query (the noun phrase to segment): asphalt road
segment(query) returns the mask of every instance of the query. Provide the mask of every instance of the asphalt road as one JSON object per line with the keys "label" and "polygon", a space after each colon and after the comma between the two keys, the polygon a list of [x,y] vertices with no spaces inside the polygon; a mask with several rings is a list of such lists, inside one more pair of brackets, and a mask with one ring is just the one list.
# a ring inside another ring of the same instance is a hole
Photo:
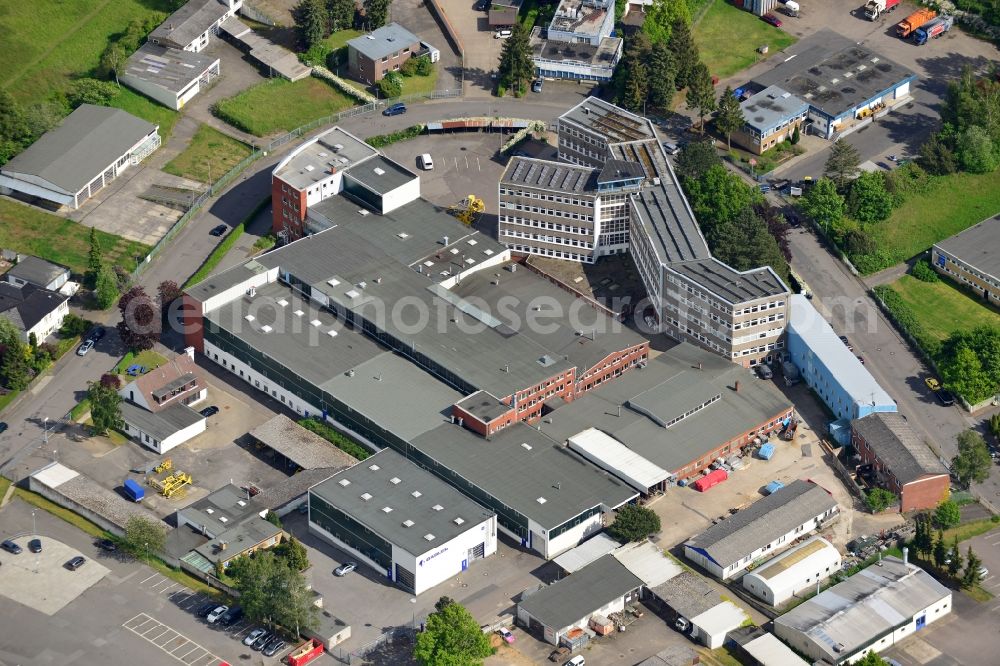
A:
{"label": "asphalt road", "polygon": [[[16,462],[30,456],[43,460],[65,440],[56,421],[65,415],[84,395],[87,384],[111,368],[124,352],[113,328],[119,318],[117,309],[102,313],[84,312],[84,316],[99,320],[107,326],[108,334],[93,351],[83,358],[68,353],[0,416],[11,427],[0,439],[0,471],[10,471]],[[278,151],[256,162],[199,216],[175,237],[169,246],[154,259],[137,282],[153,295],[159,282],[173,280],[181,284],[198,269],[221,239],[209,235],[209,230],[221,223],[234,226],[246,218],[262,199],[270,195],[270,172],[286,153],[302,142],[289,142]],[[413,125],[435,121],[487,115],[549,122],[590,93],[590,87],[571,83],[553,83],[542,95],[533,94],[521,100],[507,98],[438,100],[410,106],[406,114],[386,118],[378,112],[356,116],[345,120],[340,126],[362,138],[394,131]],[[49,446],[45,446],[42,425],[44,417],[50,418]]]}

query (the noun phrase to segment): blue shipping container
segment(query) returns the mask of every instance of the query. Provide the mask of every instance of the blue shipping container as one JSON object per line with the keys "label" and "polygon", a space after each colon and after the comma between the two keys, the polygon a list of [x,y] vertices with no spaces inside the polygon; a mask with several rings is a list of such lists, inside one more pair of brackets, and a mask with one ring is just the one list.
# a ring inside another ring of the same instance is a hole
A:
{"label": "blue shipping container", "polygon": [[141,501],[144,497],[144,489],[132,479],[126,479],[123,485],[125,493],[132,501],[137,502]]}
{"label": "blue shipping container", "polygon": [[761,446],[758,452],[758,456],[762,459],[766,460],[770,460],[773,456],[774,452],[774,445],[769,443]]}

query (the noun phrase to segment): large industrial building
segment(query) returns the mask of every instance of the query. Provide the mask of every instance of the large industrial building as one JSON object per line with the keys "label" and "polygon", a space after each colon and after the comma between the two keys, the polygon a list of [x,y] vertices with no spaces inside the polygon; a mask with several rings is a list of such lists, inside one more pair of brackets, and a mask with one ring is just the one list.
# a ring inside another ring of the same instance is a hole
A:
{"label": "large industrial building", "polygon": [[852,664],[870,651],[882,652],[951,612],[951,592],[921,568],[894,557],[887,557],[803,603],[774,621],[774,633],[797,651],[819,664]]}
{"label": "large industrial building", "polygon": [[311,488],[308,494],[310,531],[347,551],[412,593],[419,594],[466,570],[475,561],[492,555],[497,549],[496,516],[460,493],[455,489],[392,450],[383,450]]}
{"label": "large industrial building", "polygon": [[793,544],[795,540],[809,535],[811,531],[820,529],[839,515],[839,506],[829,492],[814,482],[806,480],[797,480],[717,523],[684,543],[685,556],[715,577],[725,580],[736,576],[751,564]]}
{"label": "large industrial building", "polygon": [[[861,418],[874,412],[897,412],[897,405],[857,358],[840,339],[832,327],[804,295],[791,295],[791,316],[787,332],[787,346],[790,359],[800,372],[803,379],[838,419],[847,421]],[[850,436],[849,429],[845,429],[840,444],[846,444]]]}
{"label": "large industrial building", "polygon": [[745,367],[776,360],[784,344],[782,337],[788,313],[788,288],[770,266],[741,272],[712,257],[651,122],[647,119],[591,96],[558,118],[558,161],[518,157],[511,159],[499,185],[498,239],[514,252],[593,264],[601,256],[631,252],[648,296],[653,317],[669,336],[701,346]]}
{"label": "large industrial building", "polygon": [[981,295],[984,300],[996,306],[1000,306],[1000,234],[1000,216],[994,216],[949,238],[935,244],[932,248],[932,264],[937,270]]}
{"label": "large industrial building", "polygon": [[75,210],[131,166],[137,165],[161,145],[157,127],[120,109],[88,104],[83,104],[52,129],[0,168],[0,192],[7,194],[17,193],[27,197],[35,197]]}

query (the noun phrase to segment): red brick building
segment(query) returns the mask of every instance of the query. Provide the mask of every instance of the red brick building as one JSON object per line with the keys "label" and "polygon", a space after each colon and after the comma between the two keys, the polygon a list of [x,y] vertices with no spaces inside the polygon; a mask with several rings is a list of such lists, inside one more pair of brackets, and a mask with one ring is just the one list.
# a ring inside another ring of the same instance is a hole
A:
{"label": "red brick building", "polygon": [[884,487],[899,496],[901,512],[905,512],[932,509],[948,496],[950,485],[949,474],[946,467],[900,414],[877,412],[852,422],[852,443],[864,464],[872,464],[877,477]]}

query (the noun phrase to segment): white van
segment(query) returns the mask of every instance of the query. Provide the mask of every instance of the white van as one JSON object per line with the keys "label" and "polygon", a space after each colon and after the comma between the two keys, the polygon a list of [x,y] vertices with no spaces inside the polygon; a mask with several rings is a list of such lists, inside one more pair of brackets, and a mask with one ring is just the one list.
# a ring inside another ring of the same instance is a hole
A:
{"label": "white van", "polygon": [[433,170],[434,167],[432,158],[429,153],[425,153],[418,156],[418,163],[421,168],[425,170]]}
{"label": "white van", "polygon": [[511,37],[512,33],[511,29],[503,29],[495,31],[494,35],[494,39],[505,39]]}

